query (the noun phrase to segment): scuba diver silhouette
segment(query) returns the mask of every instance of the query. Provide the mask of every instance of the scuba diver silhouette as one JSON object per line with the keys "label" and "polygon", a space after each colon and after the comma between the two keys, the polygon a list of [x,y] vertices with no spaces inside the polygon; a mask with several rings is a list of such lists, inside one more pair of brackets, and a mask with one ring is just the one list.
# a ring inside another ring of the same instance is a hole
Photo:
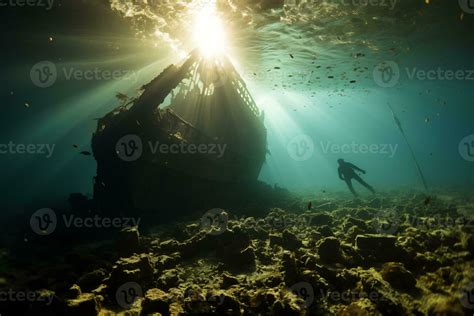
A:
{"label": "scuba diver silhouette", "polygon": [[354,170],[359,171],[366,175],[366,171],[359,168],[351,163],[346,162],[342,159],[338,159],[339,166],[338,171],[340,179],[346,182],[347,185],[352,194],[356,197],[358,196],[353,187],[351,179],[354,179],[365,187],[369,190],[375,195],[375,190],[358,175]]}

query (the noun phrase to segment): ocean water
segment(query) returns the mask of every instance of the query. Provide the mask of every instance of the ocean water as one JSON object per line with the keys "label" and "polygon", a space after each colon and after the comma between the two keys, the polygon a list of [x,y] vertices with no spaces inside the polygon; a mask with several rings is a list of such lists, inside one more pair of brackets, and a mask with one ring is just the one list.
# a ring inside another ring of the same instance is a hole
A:
{"label": "ocean water", "polygon": [[[86,315],[159,312],[165,315],[180,310],[190,314],[308,315],[453,315],[472,314],[474,286],[473,186],[474,182],[474,0],[125,0],[39,1],[0,0],[1,39],[0,60],[0,197],[0,314]],[[185,192],[158,191],[149,181],[143,190],[172,196],[173,209],[193,210],[178,218],[158,202],[153,213],[104,212],[92,199],[97,166],[90,144],[99,119],[130,98],[171,64],[181,65],[194,49],[210,60],[224,56],[230,60],[261,112],[267,133],[267,156],[258,178],[263,185],[225,192],[212,186],[211,198],[236,201],[235,207],[200,209],[182,197],[196,189],[184,182]],[[361,198],[355,199],[337,173],[340,158],[364,170],[356,172],[376,190],[375,195],[356,182],[353,186]],[[77,203],[67,203],[71,193],[74,197]],[[255,208],[240,207],[247,203]]]}
{"label": "ocean water", "polygon": [[[473,16],[457,2],[381,1],[371,4],[339,1],[250,2],[240,1],[218,2],[216,7],[227,33],[228,55],[242,76],[258,106],[265,114],[269,154],[260,176],[261,181],[293,189],[323,188],[345,190],[344,183],[337,178],[337,158],[343,158],[367,170],[366,180],[378,188],[422,188],[422,183],[407,144],[394,121],[390,105],[400,121],[429,188],[469,189],[473,182],[472,149],[467,145],[473,132],[472,81]],[[45,144],[55,146],[52,154],[2,154],[2,189],[11,204],[35,198],[55,200],[73,192],[90,193],[95,164],[91,157],[79,155],[78,151],[90,151],[90,139],[97,119],[117,105],[115,95],[118,91],[134,97],[137,89],[158,74],[171,63],[179,63],[195,43],[189,39],[193,15],[209,2],[169,2],[145,4],[129,1],[89,1],[82,4],[61,4],[61,8],[9,6],[5,8],[2,35],[7,46],[2,51],[2,143]],[[41,88],[32,82],[31,69],[43,60],[56,64],[59,76],[51,87]],[[381,63],[393,67],[396,73],[387,86],[376,72]],[[91,79],[71,77],[73,71],[96,71],[100,74]],[[101,77],[103,71],[119,71],[111,81]]]}

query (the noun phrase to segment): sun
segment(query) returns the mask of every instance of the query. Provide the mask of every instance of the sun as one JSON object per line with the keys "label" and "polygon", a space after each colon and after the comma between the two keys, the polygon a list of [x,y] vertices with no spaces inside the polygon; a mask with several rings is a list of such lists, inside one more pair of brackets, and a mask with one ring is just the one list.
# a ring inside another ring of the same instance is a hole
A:
{"label": "sun", "polygon": [[194,25],[193,36],[194,45],[198,48],[203,57],[208,58],[218,57],[220,55],[226,53],[227,47],[227,42],[225,29],[222,22],[216,13],[214,7],[206,7],[197,13]]}

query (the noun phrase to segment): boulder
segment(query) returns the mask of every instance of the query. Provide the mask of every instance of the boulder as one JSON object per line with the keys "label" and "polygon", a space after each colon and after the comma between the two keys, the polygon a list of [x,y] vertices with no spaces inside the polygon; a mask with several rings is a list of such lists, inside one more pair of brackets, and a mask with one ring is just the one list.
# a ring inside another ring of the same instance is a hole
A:
{"label": "boulder", "polygon": [[336,262],[341,258],[340,249],[340,243],[338,239],[334,237],[325,237],[319,244],[318,250],[318,254],[321,260],[328,262]]}
{"label": "boulder", "polygon": [[80,277],[77,283],[82,291],[86,292],[90,292],[99,286],[104,280],[108,275],[107,271],[103,269],[97,269],[95,270],[90,272]]}
{"label": "boulder", "polygon": [[132,255],[135,253],[140,253],[140,236],[139,232],[138,227],[126,227],[120,231],[119,237],[116,244],[118,255],[121,257],[127,257]]}
{"label": "boulder", "polygon": [[149,315],[155,313],[159,313],[163,315],[169,315],[170,303],[170,299],[169,295],[160,289],[154,288],[147,291],[144,298],[142,302],[142,308],[141,315]]}
{"label": "boulder", "polygon": [[101,309],[100,302],[93,293],[86,293],[81,295],[76,299],[66,300],[66,315],[75,316],[94,315],[98,315]]}
{"label": "boulder", "polygon": [[391,284],[394,288],[402,290],[409,290],[413,289],[416,285],[416,280],[412,273],[406,269],[402,263],[396,262],[388,262],[384,263],[380,272],[384,280]]}
{"label": "boulder", "polygon": [[222,288],[226,289],[234,285],[235,285],[239,284],[239,280],[235,277],[227,273],[223,273],[222,276]]}
{"label": "boulder", "polygon": [[377,261],[383,262],[390,261],[399,261],[401,254],[400,249],[396,247],[395,243],[397,239],[395,236],[384,235],[378,234],[366,234],[364,235],[357,235],[356,237],[355,244],[361,256],[367,259],[373,259]]}

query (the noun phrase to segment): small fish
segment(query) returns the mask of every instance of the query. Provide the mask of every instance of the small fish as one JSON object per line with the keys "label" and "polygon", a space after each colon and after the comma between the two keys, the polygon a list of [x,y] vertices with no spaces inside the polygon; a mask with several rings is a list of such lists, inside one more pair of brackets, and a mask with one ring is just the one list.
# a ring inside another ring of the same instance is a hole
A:
{"label": "small fish", "polygon": [[293,59],[294,59],[294,55],[293,54],[289,54],[289,56]]}
{"label": "small fish", "polygon": [[312,209],[312,204],[311,200],[308,204],[307,209],[310,210]]}
{"label": "small fish", "polygon": [[350,83],[356,83],[356,80],[351,80]]}
{"label": "small fish", "polygon": [[87,151],[83,151],[79,153],[82,155],[87,156],[91,156],[92,155],[91,152]]}
{"label": "small fish", "polygon": [[74,149],[75,148],[79,148],[80,147],[76,144],[73,144]]}
{"label": "small fish", "polygon": [[282,68],[277,66],[273,68],[276,69],[278,70]]}

